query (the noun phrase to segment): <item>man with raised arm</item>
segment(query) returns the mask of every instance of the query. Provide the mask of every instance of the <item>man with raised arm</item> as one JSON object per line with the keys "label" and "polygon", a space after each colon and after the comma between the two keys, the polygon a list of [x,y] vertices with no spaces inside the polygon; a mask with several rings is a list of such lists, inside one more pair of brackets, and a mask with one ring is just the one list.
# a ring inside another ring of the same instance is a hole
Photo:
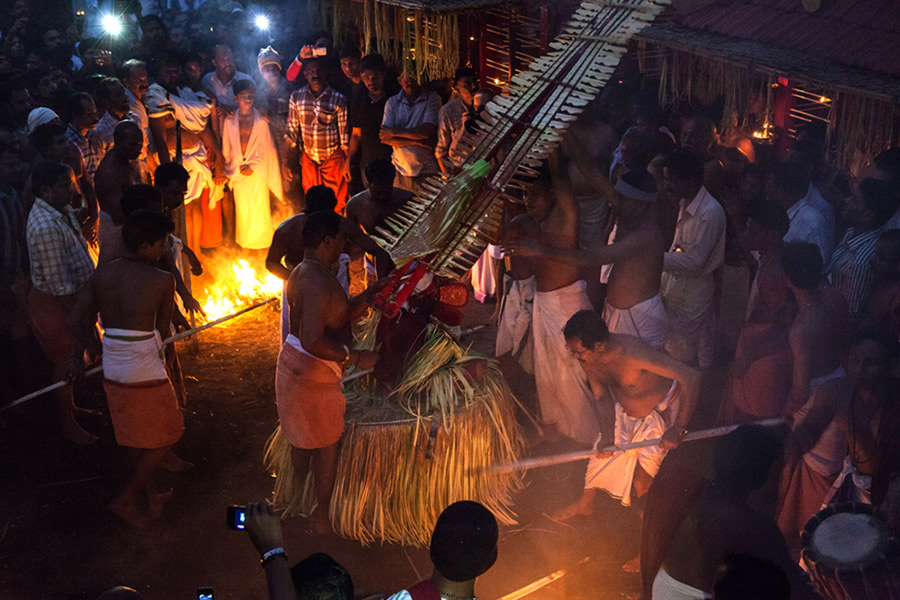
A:
{"label": "man with raised arm", "polygon": [[342,229],[342,218],[333,212],[322,211],[308,215],[303,228],[304,258],[289,276],[286,293],[289,310],[290,332],[279,355],[276,377],[276,396],[281,434],[291,446],[291,462],[297,478],[306,477],[306,465],[311,464],[318,508],[313,517],[315,532],[325,533],[331,530],[328,514],[337,467],[338,443],[344,431],[345,400],[341,390],[344,369],[354,364],[360,370],[372,369],[379,357],[371,351],[353,349],[352,323],[364,314],[368,307],[366,302],[378,288],[373,287],[357,297],[349,298],[332,271],[344,247],[346,237]]}

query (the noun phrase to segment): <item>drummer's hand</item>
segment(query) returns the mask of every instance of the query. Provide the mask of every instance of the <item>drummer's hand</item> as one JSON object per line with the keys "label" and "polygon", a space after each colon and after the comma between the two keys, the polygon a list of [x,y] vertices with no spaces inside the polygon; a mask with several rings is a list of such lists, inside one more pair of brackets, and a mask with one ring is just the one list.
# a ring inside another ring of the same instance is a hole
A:
{"label": "drummer's hand", "polygon": [[682,432],[684,430],[674,425],[665,432],[659,444],[660,448],[667,451],[679,446],[683,440],[684,436]]}
{"label": "drummer's hand", "polygon": [[358,357],[355,363],[356,367],[362,371],[373,369],[380,358],[378,353],[366,350],[358,350]]}

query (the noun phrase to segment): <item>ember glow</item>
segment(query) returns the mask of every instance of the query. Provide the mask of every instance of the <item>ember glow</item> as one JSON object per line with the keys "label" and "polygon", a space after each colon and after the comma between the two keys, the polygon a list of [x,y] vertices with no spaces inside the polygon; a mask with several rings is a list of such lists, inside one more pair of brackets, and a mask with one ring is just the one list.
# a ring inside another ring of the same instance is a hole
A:
{"label": "ember glow", "polygon": [[281,295],[282,289],[282,280],[267,272],[264,268],[256,269],[245,259],[241,258],[234,261],[231,265],[231,269],[223,268],[217,275],[215,283],[204,290],[206,297],[203,308],[207,315],[207,322],[226,316],[257,302]]}

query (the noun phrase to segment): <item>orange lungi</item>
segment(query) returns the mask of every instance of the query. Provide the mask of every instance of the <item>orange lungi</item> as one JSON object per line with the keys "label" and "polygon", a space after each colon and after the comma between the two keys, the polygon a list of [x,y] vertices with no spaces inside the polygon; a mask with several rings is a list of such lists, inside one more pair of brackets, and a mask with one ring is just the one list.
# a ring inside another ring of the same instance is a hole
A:
{"label": "orange lungi", "polygon": [[322,164],[318,164],[308,157],[305,152],[301,154],[302,184],[304,193],[311,187],[317,185],[325,185],[333,190],[337,198],[336,213],[343,214],[349,189],[348,182],[343,176],[343,166],[345,159],[344,151],[338,151]]}
{"label": "orange lungi", "polygon": [[67,321],[68,311],[64,304],[56,297],[32,286],[27,299],[27,309],[30,325],[46,357],[55,365],[66,365],[71,352],[74,340]]}
{"label": "orange lungi", "polygon": [[209,201],[211,190],[207,186],[198,200],[201,204],[202,222],[202,228],[200,242],[202,248],[212,248],[221,245],[223,238],[222,232],[223,228],[222,217],[222,201],[217,202],[213,209],[209,209]]}
{"label": "orange lungi", "polygon": [[276,402],[282,433],[290,444],[296,448],[309,449],[323,448],[335,444],[340,438],[344,429],[345,398],[342,393],[341,377],[325,362],[302,352],[285,342],[279,355],[276,376]]}
{"label": "orange lungi", "polygon": [[173,387],[168,379],[130,384],[124,384],[104,379],[104,387],[117,443],[122,446],[146,449],[155,449],[173,445],[181,439],[184,428],[183,416],[179,408]]}

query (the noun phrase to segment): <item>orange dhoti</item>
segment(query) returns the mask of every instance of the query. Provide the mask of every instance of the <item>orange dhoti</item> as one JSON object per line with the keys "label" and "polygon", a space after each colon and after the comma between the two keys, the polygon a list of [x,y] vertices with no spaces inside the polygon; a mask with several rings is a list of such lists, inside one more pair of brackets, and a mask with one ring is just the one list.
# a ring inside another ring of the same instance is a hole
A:
{"label": "orange dhoti", "polygon": [[294,335],[289,335],[279,355],[276,377],[276,400],[282,434],[292,447],[304,449],[316,449],[333,445],[339,440],[344,430],[345,399],[342,392],[341,371],[339,365],[312,356],[300,350],[299,340]]}
{"label": "orange dhoti", "polygon": [[345,157],[343,151],[338,151],[323,163],[317,163],[307,156],[305,152],[301,154],[301,166],[302,186],[305,194],[311,186],[324,185],[334,190],[337,200],[336,212],[343,215],[348,193],[348,182],[343,175],[343,168]]}

